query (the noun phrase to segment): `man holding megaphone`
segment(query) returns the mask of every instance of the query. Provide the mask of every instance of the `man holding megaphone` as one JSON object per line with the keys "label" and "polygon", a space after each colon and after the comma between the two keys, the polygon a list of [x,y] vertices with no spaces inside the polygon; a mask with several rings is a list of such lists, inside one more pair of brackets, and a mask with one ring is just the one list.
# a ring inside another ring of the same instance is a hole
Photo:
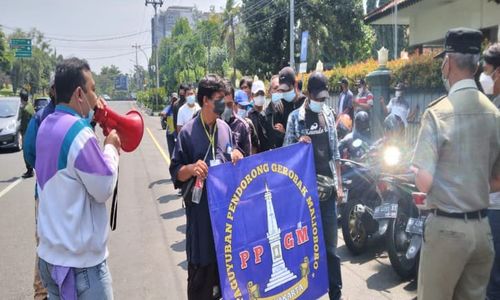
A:
{"label": "man holding megaphone", "polygon": [[107,242],[109,228],[105,201],[112,195],[117,182],[118,174],[119,151],[121,147],[120,138],[115,129],[109,131],[102,151],[90,124],[97,106],[103,107],[95,92],[95,84],[88,63],[84,60],[72,58],[61,61],[56,67],[55,82],[57,105],[54,113],[48,116],[42,123],[39,129],[36,142],[36,154],[37,188],[39,196],[38,222],[37,229],[40,240],[38,248],[40,275],[49,293],[49,298],[77,299],[112,299],[113,295],[110,275],[106,260],[108,256]]}

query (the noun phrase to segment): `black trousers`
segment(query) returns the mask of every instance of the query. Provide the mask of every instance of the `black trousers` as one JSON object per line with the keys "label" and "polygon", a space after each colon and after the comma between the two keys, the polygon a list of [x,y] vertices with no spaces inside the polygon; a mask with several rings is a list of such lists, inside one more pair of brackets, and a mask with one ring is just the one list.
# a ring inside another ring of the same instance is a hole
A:
{"label": "black trousers", "polygon": [[169,157],[172,158],[172,156],[175,146],[175,135],[173,135],[167,134],[166,137],[168,150],[169,152]]}
{"label": "black trousers", "polygon": [[206,266],[201,266],[188,263],[188,285],[187,289],[188,295],[188,300],[211,300],[221,298],[219,297],[214,297],[213,290],[215,286],[219,286],[219,292],[220,290],[220,286],[218,270],[216,263],[210,264]]}

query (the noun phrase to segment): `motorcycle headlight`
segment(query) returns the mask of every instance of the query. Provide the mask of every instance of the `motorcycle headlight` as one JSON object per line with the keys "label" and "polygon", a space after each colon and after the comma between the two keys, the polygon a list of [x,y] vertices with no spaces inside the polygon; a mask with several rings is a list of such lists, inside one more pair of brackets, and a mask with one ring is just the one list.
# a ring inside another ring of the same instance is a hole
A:
{"label": "motorcycle headlight", "polygon": [[401,153],[399,149],[398,148],[394,146],[389,146],[391,147],[387,147],[384,152],[384,162],[389,166],[393,166],[397,165],[400,161],[401,157]]}

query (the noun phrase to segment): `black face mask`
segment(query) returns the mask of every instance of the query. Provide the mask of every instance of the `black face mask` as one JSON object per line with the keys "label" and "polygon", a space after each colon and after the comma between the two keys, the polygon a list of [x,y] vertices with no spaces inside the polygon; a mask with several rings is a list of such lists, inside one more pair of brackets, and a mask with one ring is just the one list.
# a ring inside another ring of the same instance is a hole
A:
{"label": "black face mask", "polygon": [[218,99],[214,100],[214,107],[213,112],[219,116],[223,113],[225,109],[225,105],[224,98],[220,98],[222,99]]}
{"label": "black face mask", "polygon": [[180,99],[182,103],[183,102],[185,101],[185,95],[180,95]]}

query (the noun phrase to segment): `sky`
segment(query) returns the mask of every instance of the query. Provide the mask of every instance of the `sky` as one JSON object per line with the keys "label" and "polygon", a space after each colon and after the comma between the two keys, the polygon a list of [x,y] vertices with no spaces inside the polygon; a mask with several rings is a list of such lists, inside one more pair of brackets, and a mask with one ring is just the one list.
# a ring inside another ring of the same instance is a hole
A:
{"label": "sky", "polygon": [[[155,13],[152,6],[145,7],[144,0],[6,0],[0,0],[0,24],[4,33],[9,34],[14,30],[10,28],[20,28],[27,31],[34,27],[44,34],[58,53],[66,57],[74,56],[87,59],[93,71],[99,72],[102,66],[116,65],[124,73],[132,73],[136,58],[135,49],[131,46],[137,43],[144,50],[145,54],[138,51],[138,64],[147,67],[146,54],[148,58],[151,54],[151,19]],[[191,6],[195,5],[203,12],[208,11],[212,4],[220,12],[225,4],[225,0],[212,0],[208,1],[196,0],[165,0],[161,10],[165,10],[169,6]],[[81,41],[84,40],[100,40],[109,39],[105,41]]]}

